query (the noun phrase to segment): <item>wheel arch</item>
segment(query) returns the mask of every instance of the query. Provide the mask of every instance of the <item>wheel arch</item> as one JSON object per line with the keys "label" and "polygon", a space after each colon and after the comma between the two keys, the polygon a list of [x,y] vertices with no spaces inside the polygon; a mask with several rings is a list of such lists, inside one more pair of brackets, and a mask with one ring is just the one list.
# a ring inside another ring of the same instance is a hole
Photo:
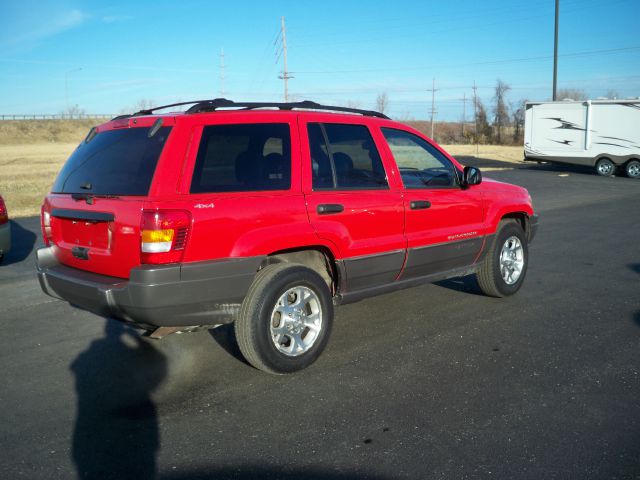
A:
{"label": "wheel arch", "polygon": [[525,233],[527,239],[531,238],[531,223],[530,216],[525,212],[510,212],[503,215],[500,220],[498,226],[503,223],[511,221],[517,222],[521,227]]}
{"label": "wheel arch", "polygon": [[335,256],[331,250],[327,247],[322,245],[315,245],[296,248],[292,248],[280,250],[270,253],[263,261],[260,266],[259,270],[269,265],[283,263],[294,263],[303,265],[317,272],[327,284],[332,295],[337,292],[340,281],[340,270],[338,267]]}

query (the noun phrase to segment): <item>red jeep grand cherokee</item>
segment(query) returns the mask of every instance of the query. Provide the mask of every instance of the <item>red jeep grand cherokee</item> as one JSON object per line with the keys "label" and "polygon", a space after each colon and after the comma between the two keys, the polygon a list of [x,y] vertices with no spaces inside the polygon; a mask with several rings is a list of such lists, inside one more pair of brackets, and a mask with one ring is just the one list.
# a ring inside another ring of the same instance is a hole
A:
{"label": "red jeep grand cherokee", "polygon": [[[92,130],[63,167],[42,207],[42,226],[46,247],[38,250],[37,269],[43,291],[94,313],[155,331],[155,337],[190,327],[235,322],[236,339],[244,356],[255,367],[273,373],[292,372],[309,366],[320,354],[329,339],[334,306],[409,286],[475,273],[483,293],[498,297],[514,294],[524,282],[528,261],[528,246],[538,226],[529,194],[524,188],[482,179],[479,169],[462,166],[423,134],[375,112],[320,105],[312,102],[286,103],[239,103],[220,99],[171,105],[116,118]],[[153,114],[158,109],[193,104],[185,113]]]}

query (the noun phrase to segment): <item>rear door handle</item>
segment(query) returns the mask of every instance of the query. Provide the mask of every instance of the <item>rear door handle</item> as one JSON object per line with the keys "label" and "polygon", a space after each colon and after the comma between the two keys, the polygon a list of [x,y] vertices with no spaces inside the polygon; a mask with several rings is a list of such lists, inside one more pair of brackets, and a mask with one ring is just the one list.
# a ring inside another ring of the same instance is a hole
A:
{"label": "rear door handle", "polygon": [[427,209],[431,207],[431,203],[430,201],[422,200],[415,200],[410,202],[410,207],[412,210]]}
{"label": "rear door handle", "polygon": [[340,204],[321,204],[317,206],[317,213],[321,215],[327,214],[331,214],[340,213],[344,211],[344,206]]}

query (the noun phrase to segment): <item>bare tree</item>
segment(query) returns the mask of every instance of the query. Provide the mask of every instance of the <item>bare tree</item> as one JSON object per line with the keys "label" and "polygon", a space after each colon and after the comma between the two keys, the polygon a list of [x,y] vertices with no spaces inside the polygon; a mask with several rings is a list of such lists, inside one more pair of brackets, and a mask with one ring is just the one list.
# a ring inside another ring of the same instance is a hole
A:
{"label": "bare tree", "polygon": [[606,94],[606,97],[609,99],[616,100],[614,99],[619,99],[621,96],[618,91],[617,91],[613,89],[609,89]]}
{"label": "bare tree", "polygon": [[509,108],[506,101],[506,94],[512,88],[507,84],[499,79],[498,78],[495,88],[494,103],[495,101],[494,112],[494,125],[496,128],[496,139],[498,144],[502,144],[502,129],[509,124]]}
{"label": "bare tree", "polygon": [[527,101],[526,99],[522,99],[511,107],[512,113],[512,121],[514,126],[513,141],[515,143],[521,143],[521,138],[524,126],[525,116],[525,105]]}
{"label": "bare tree", "polygon": [[475,113],[476,133],[476,143],[484,143],[490,141],[491,137],[491,128],[488,122],[486,110],[483,103],[480,99],[476,97],[475,100],[475,107],[476,115]]}
{"label": "bare tree", "polygon": [[65,118],[79,118],[84,115],[85,115],[85,110],[80,108],[77,104],[75,105],[70,106],[61,112],[61,115]]}
{"label": "bare tree", "polygon": [[581,101],[582,100],[587,100],[588,96],[584,90],[575,88],[565,88],[561,89],[558,89],[557,94],[557,98],[560,100],[568,99]]}
{"label": "bare tree", "polygon": [[385,92],[378,94],[376,101],[376,111],[385,114],[388,106],[388,96],[386,92]]}
{"label": "bare tree", "polygon": [[152,108],[156,105],[154,101],[151,99],[143,99],[145,98],[138,100],[134,107],[134,111],[137,111],[144,110]]}

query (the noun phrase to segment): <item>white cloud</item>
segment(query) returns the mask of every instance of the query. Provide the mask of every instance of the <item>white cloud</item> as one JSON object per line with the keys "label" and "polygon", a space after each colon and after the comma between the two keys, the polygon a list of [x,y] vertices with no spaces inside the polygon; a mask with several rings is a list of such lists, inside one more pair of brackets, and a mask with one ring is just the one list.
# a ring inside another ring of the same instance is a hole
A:
{"label": "white cloud", "polygon": [[17,15],[4,31],[0,35],[0,47],[32,46],[40,41],[76,27],[84,23],[90,17],[78,9],[73,9],[49,11],[38,9],[31,12],[31,15]]}
{"label": "white cloud", "polygon": [[128,21],[133,19],[133,17],[128,15],[110,15],[106,16],[102,16],[102,22],[107,23],[114,23]]}

